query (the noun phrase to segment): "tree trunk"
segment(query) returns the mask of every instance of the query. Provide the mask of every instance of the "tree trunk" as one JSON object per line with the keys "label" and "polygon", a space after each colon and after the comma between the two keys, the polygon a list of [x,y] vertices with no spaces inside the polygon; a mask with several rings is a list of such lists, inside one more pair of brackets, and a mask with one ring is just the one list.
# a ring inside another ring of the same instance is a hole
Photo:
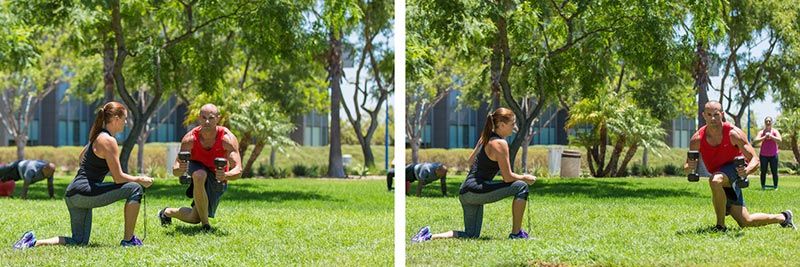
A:
{"label": "tree trunk", "polygon": [[697,88],[698,98],[698,109],[697,115],[698,125],[698,129],[706,124],[705,120],[702,115],[705,104],[709,101],[708,94],[709,83],[708,74],[708,69],[709,59],[707,50],[703,41],[698,41],[695,54],[696,55],[693,74],[695,81],[695,87]]}
{"label": "tree trunk", "polygon": [[269,163],[271,168],[273,168],[275,167],[276,153],[276,149],[273,145],[271,148]]}
{"label": "tree trunk", "polygon": [[114,76],[113,72],[115,56],[114,58],[114,39],[110,38],[104,42],[103,55],[103,62],[104,100],[104,104],[110,102],[114,100]]}
{"label": "tree trunk", "polygon": [[374,155],[368,142],[366,142],[366,140],[360,144],[364,158],[364,162],[365,166],[370,167],[374,167],[375,163]]}
{"label": "tree trunk", "polygon": [[24,160],[25,158],[25,148],[28,138],[27,134],[19,134],[15,136],[15,140],[17,149],[16,152],[17,156],[17,160]]}
{"label": "tree trunk", "polygon": [[619,158],[625,146],[626,140],[626,136],[622,135],[618,139],[612,151],[612,154],[605,168],[605,177],[617,177],[618,171],[618,166]]}
{"label": "tree trunk", "polygon": [[[419,155],[418,157],[420,144],[419,136],[414,138],[412,138],[411,146],[412,150],[412,163],[416,165],[419,161]],[[404,167],[402,166],[395,166],[396,171],[399,167]]]}
{"label": "tree trunk", "polygon": [[[625,170],[626,170],[629,163],[635,154],[635,153],[638,149],[638,145],[634,144],[629,146],[625,156],[619,168],[620,171],[617,172],[621,174]],[[617,175],[618,177],[622,175]]]}
{"label": "tree trunk", "polygon": [[591,173],[593,177],[599,177],[599,173],[595,170],[594,163],[595,158],[593,155],[593,148],[589,146],[586,146],[587,154],[587,162],[590,172]]}
{"label": "tree trunk", "polygon": [[246,157],[246,153],[250,144],[252,141],[252,137],[251,133],[247,132],[242,135],[245,135],[241,138],[239,152],[241,158],[243,159]]}
{"label": "tree trunk", "polygon": [[145,142],[149,135],[149,134],[145,132],[138,139],[137,146],[138,146],[137,157],[137,162],[138,172],[140,175],[144,173],[144,152]]}
{"label": "tree trunk", "polygon": [[342,160],[341,144],[340,115],[340,103],[342,95],[341,89],[342,67],[342,48],[341,33],[329,32],[329,39],[328,70],[330,81],[331,94],[330,113],[330,145],[327,177],[345,178],[344,168]]}
{"label": "tree trunk", "polygon": [[245,177],[247,178],[252,177],[252,167],[257,158],[260,154],[265,146],[265,142],[261,141],[257,142],[244,168],[243,172],[246,176]]}
{"label": "tree trunk", "polygon": [[[794,134],[790,139],[791,144],[791,148],[796,161],[800,166],[800,147],[798,147],[798,141],[797,134]],[[800,170],[800,167],[797,169]]]}

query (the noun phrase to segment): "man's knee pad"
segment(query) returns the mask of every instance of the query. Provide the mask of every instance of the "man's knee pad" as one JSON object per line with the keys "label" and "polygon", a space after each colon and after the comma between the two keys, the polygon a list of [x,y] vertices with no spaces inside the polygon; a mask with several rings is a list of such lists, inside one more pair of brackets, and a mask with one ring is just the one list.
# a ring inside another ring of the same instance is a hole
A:
{"label": "man's knee pad", "polygon": [[525,181],[517,180],[512,183],[511,187],[516,189],[518,191],[515,195],[515,199],[520,199],[527,200],[529,192],[528,185]]}

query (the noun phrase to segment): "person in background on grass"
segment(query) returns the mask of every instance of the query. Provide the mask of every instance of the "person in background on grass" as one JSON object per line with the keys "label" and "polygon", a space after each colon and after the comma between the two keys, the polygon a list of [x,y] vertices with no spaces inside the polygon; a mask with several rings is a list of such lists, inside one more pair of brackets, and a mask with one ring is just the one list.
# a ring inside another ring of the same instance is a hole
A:
{"label": "person in background on grass", "polygon": [[[523,175],[512,172],[509,157],[509,149],[505,138],[509,136],[516,131],[516,117],[511,110],[504,108],[498,108],[488,116],[480,138],[469,160],[472,164],[466,179],[461,186],[459,199],[463,208],[465,231],[451,231],[435,234],[431,232],[429,226],[422,227],[411,239],[412,243],[422,242],[434,239],[455,238],[480,238],[483,216],[484,204],[496,202],[508,197],[513,197],[512,206],[512,225],[509,239],[528,239],[529,235],[521,227],[529,192],[528,186],[536,182],[536,177],[531,175]],[[503,182],[491,182],[499,171]]]}
{"label": "person in background on grass", "polygon": [[777,129],[773,129],[773,121],[772,117],[765,117],[765,128],[760,131],[759,132],[753,142],[753,143],[757,143],[761,142],[761,146],[759,154],[759,158],[761,163],[760,171],[760,180],[762,189],[766,189],[766,176],[768,165],[771,171],[773,182],[772,188],[777,191],[778,187],[778,156],[779,150],[778,143],[782,141],[781,136]]}
{"label": "person in background on grass", "polygon": [[[114,136],[123,131],[127,120],[127,110],[123,105],[117,102],[109,102],[100,108],[90,131],[89,141],[80,154],[80,166],[76,176],[66,189],[66,205],[69,211],[72,231],[72,237],[59,236],[41,240],[37,239],[32,231],[27,232],[13,245],[13,249],[24,249],[36,246],[53,245],[88,245],[90,237],[92,224],[92,209],[109,205],[119,200],[125,199],[124,212],[124,235],[120,246],[142,246],[143,242],[134,235],[135,226],[143,193],[143,187],[149,187],[153,182],[153,178],[142,176],[133,176],[123,172],[119,161],[119,146]],[[114,182],[102,182],[110,171]]]}
{"label": "person in background on grass", "polygon": [[[441,184],[441,191],[443,196],[447,196],[446,179],[447,171],[447,167],[441,163],[435,162],[429,163],[410,164],[405,167],[406,177],[406,194],[410,194],[410,184],[416,181],[419,181],[416,192],[417,192],[416,196],[421,198],[421,193],[424,186],[433,182],[439,180]],[[395,174],[394,169],[390,169],[387,173],[387,188],[389,191],[393,191],[392,185]]]}
{"label": "person in background on grass", "polygon": [[54,198],[53,176],[56,168],[55,164],[49,162],[44,160],[19,160],[0,167],[0,181],[4,182],[11,181],[16,181],[23,180],[23,186],[21,194],[21,199],[26,199],[29,186],[34,183],[46,179],[48,184],[48,192],[51,199]]}

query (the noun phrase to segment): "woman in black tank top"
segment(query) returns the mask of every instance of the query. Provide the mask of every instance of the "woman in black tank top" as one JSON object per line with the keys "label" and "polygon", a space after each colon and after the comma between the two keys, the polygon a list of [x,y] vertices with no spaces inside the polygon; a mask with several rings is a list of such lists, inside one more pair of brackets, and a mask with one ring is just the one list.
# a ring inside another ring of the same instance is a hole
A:
{"label": "woman in black tank top", "polygon": [[[91,232],[92,209],[110,204],[122,199],[126,199],[124,210],[125,229],[121,246],[141,246],[142,242],[134,235],[134,231],[139,211],[139,206],[143,193],[143,187],[148,187],[154,182],[152,178],[144,176],[133,176],[122,172],[119,157],[119,148],[114,135],[123,131],[126,123],[127,111],[119,102],[109,102],[100,109],[90,131],[89,142],[80,155],[81,162],[80,167],[73,181],[67,186],[65,198],[69,212],[72,231],[72,237],[54,237],[38,241],[31,231],[26,232],[14,246],[15,250],[44,245],[87,245]],[[113,178],[113,182],[104,182],[105,176],[110,172]]]}
{"label": "woman in black tank top", "polygon": [[[412,238],[412,242],[421,242],[434,239],[459,237],[466,238],[476,238],[480,236],[483,214],[483,205],[513,196],[512,211],[512,229],[509,238],[528,238],[528,234],[521,228],[522,220],[527,203],[528,185],[533,184],[537,178],[531,175],[521,175],[512,172],[509,160],[509,152],[508,145],[504,138],[510,136],[516,129],[516,117],[509,109],[499,108],[489,115],[477,145],[470,158],[472,165],[466,179],[461,186],[459,199],[462,205],[464,213],[465,231],[452,231],[436,234],[431,233],[429,227],[424,227]],[[492,181],[499,171],[503,181],[496,182]]]}

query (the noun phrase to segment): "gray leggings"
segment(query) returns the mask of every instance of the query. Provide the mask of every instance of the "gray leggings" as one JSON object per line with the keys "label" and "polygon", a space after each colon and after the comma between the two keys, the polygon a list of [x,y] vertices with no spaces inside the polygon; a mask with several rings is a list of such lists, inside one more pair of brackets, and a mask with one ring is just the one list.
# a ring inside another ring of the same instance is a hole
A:
{"label": "gray leggings", "polygon": [[139,203],[142,196],[143,189],[140,184],[133,182],[129,182],[116,189],[111,190],[99,195],[91,196],[77,194],[66,198],[66,202],[70,215],[72,233],[72,237],[65,237],[66,244],[71,245],[87,245],[90,239],[92,220],[92,209],[99,207],[106,206],[122,199],[126,199],[126,204],[135,203]]}
{"label": "gray leggings", "polygon": [[459,199],[462,205],[464,216],[465,231],[455,231],[456,237],[463,238],[478,238],[480,235],[482,224],[484,204],[496,202],[510,196],[514,196],[514,200],[519,199],[527,201],[528,195],[528,186],[525,182],[517,180],[511,183],[506,183],[508,186],[500,188],[490,192],[482,193],[467,192],[460,195]]}

